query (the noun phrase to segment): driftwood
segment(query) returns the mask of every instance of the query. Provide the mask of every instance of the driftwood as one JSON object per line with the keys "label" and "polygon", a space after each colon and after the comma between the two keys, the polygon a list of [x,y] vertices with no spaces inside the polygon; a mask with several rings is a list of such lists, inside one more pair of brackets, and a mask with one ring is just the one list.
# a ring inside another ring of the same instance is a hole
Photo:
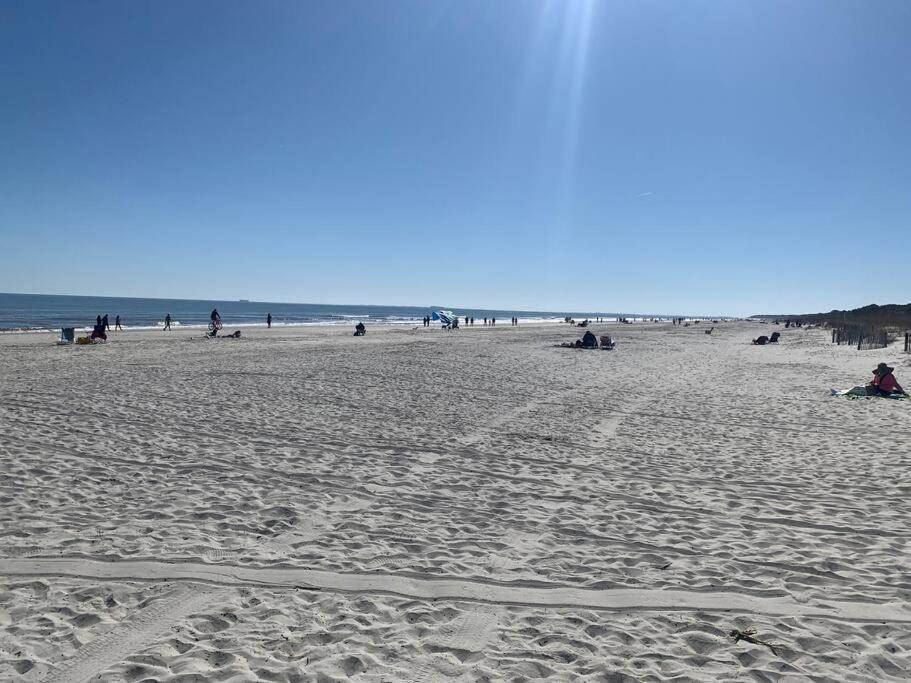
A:
{"label": "driftwood", "polygon": [[738,629],[733,629],[729,634],[734,640],[735,644],[742,640],[754,644],[764,646],[769,648],[773,655],[778,656],[774,646],[770,643],[757,638],[753,637],[756,633],[756,629],[749,629],[742,631]]}

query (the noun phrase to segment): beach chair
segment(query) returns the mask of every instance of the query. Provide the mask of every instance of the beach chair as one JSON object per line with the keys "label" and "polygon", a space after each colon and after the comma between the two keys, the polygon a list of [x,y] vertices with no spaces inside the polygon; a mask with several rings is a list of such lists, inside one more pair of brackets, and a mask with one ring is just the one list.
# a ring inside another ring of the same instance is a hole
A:
{"label": "beach chair", "polygon": [[59,338],[58,344],[70,344],[74,343],[75,339],[75,328],[71,327],[65,327],[61,329],[60,340]]}
{"label": "beach chair", "polygon": [[600,338],[600,348],[603,350],[612,350],[615,348],[615,344],[609,335],[602,335]]}
{"label": "beach chair", "polygon": [[769,340],[769,343],[779,343],[780,333],[778,332],[773,332]]}

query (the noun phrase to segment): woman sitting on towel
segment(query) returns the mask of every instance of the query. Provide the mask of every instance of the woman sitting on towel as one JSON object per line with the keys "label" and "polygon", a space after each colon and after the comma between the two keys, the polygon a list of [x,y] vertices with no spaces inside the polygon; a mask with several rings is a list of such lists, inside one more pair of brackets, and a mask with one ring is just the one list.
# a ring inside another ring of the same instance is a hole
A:
{"label": "woman sitting on towel", "polygon": [[894,368],[889,367],[884,363],[879,363],[877,367],[873,371],[874,376],[871,383],[876,395],[890,397],[896,395],[908,395],[898,383],[893,374]]}

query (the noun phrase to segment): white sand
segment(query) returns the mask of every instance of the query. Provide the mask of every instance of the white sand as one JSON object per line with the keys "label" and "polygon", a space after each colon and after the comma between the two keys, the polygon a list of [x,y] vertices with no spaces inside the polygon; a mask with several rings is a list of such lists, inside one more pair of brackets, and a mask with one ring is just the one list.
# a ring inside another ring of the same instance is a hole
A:
{"label": "white sand", "polygon": [[[830,398],[827,389],[865,382],[878,361],[896,364],[898,380],[911,385],[911,360],[894,349],[862,352],[828,346],[825,332],[784,330],[781,346],[753,347],[748,341],[771,326],[722,323],[707,337],[699,327],[595,325],[619,341],[616,352],[561,350],[550,346],[580,333],[566,326],[480,327],[460,331],[373,329],[361,339],[335,327],[245,331],[242,340],[203,340],[198,332],[126,332],[92,348],[56,347],[50,335],[0,335],[0,502],[0,679],[32,681],[630,680],[908,680],[911,676],[911,474],[911,402]],[[752,628],[776,650],[728,637],[734,629]]]}

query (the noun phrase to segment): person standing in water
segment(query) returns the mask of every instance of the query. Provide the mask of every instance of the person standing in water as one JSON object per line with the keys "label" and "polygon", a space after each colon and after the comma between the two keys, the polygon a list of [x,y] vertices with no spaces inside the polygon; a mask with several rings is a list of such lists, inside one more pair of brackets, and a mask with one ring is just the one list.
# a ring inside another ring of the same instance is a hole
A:
{"label": "person standing in water", "polygon": [[170,313],[167,313],[165,318],[165,322],[164,331],[170,331],[171,329],[171,318]]}
{"label": "person standing in water", "polygon": [[115,318],[115,330],[119,330],[122,331],[121,322],[120,316],[118,314]]}
{"label": "person standing in water", "polygon": [[271,313],[267,313],[267,318],[266,320],[268,329],[271,329],[272,319]]}

